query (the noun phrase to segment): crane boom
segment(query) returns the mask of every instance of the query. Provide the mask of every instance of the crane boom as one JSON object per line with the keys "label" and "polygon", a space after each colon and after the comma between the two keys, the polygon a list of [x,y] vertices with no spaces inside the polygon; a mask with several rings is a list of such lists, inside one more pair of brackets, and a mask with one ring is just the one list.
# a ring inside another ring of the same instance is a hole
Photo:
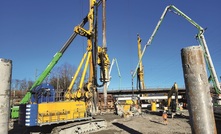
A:
{"label": "crane boom", "polygon": [[137,68],[138,68],[143,56],[146,49],[152,42],[162,22],[165,17],[167,12],[170,11],[171,11],[176,14],[183,17],[195,27],[198,29],[197,39],[202,47],[204,51],[204,55],[207,65],[210,75],[209,80],[211,80],[215,89],[216,93],[220,94],[221,92],[220,86],[213,63],[207,46],[204,35],[204,29],[198,24],[189,17],[188,16],[173,5],[170,5],[166,7],[160,18],[160,19],[157,24],[152,34],[149,39],[145,45],[138,63],[135,70],[133,74],[133,78],[134,78],[137,72]]}

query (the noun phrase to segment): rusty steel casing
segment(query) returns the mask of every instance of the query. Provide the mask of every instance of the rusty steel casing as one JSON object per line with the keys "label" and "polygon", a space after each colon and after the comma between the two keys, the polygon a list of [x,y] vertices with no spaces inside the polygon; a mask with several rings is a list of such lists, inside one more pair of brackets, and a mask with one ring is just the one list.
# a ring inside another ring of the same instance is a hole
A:
{"label": "rusty steel casing", "polygon": [[3,134],[7,134],[9,129],[8,130],[9,126],[7,125],[9,125],[10,109],[10,99],[11,83],[12,61],[10,60],[0,58],[0,133]]}
{"label": "rusty steel casing", "polygon": [[186,88],[186,92],[188,104],[188,108],[190,116],[190,121],[192,132],[192,133],[197,134],[216,134],[217,132],[214,118],[213,107],[212,99],[210,93],[209,84],[207,76],[206,66],[204,58],[204,54],[202,49],[201,46],[190,46],[192,47],[183,48],[181,51],[182,63],[184,78]]}

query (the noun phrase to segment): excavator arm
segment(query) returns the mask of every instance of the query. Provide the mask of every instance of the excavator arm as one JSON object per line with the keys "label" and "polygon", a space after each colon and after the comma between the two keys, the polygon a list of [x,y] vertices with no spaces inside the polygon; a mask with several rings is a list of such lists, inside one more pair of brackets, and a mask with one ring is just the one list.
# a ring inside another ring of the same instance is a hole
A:
{"label": "excavator arm", "polygon": [[178,101],[178,86],[176,82],[175,82],[168,94],[168,97],[167,106],[169,110],[171,106],[171,102],[173,94],[175,93],[175,97],[176,107],[177,109]]}

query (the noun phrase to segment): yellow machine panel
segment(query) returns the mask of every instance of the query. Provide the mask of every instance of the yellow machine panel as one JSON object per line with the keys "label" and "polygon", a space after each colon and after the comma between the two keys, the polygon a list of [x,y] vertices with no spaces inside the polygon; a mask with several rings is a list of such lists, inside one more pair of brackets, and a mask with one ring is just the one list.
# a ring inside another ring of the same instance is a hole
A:
{"label": "yellow machine panel", "polygon": [[68,101],[66,102],[62,102],[46,103],[42,103],[38,105],[38,123],[40,124],[44,123],[48,123],[62,121],[69,121],[74,120],[80,118],[84,118],[87,116],[86,113],[86,106],[85,102],[81,101]]}
{"label": "yellow machine panel", "polygon": [[137,104],[137,100],[126,100],[125,104],[122,105],[125,112],[126,111],[130,111],[131,105],[133,104]]}
{"label": "yellow machine panel", "polygon": [[137,100],[126,100],[125,106],[126,105],[128,105],[137,104]]}

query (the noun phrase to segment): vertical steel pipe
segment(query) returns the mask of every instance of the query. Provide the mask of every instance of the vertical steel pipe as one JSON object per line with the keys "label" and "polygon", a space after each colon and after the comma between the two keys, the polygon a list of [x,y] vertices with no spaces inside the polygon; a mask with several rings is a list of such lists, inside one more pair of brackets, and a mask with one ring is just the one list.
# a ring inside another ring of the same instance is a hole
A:
{"label": "vertical steel pipe", "polygon": [[102,28],[103,42],[103,48],[104,48],[108,47],[106,45],[106,0],[103,0],[102,3]]}
{"label": "vertical steel pipe", "polygon": [[10,60],[0,58],[0,134],[7,134],[9,129],[8,130],[9,126],[7,125],[9,125],[10,109],[10,103],[11,81],[12,65],[12,61]]}
{"label": "vertical steel pipe", "polygon": [[[104,47],[106,51],[106,0],[103,0],[102,3],[103,3],[102,6],[102,28],[103,42],[103,49]],[[104,102],[104,110],[106,110],[107,106],[107,83],[105,83],[103,88]],[[106,72],[107,75],[108,73],[107,77],[109,77],[109,72]],[[106,78],[104,79],[108,79],[110,78]]]}
{"label": "vertical steel pipe", "polygon": [[192,133],[197,134],[217,134],[217,132],[214,117],[212,99],[210,93],[209,85],[207,76],[206,67],[203,50],[202,50],[201,46],[190,46],[192,47],[183,48],[181,51],[182,62],[184,78],[186,89],[187,98],[188,104],[188,108],[190,115],[190,121],[192,132]]}

